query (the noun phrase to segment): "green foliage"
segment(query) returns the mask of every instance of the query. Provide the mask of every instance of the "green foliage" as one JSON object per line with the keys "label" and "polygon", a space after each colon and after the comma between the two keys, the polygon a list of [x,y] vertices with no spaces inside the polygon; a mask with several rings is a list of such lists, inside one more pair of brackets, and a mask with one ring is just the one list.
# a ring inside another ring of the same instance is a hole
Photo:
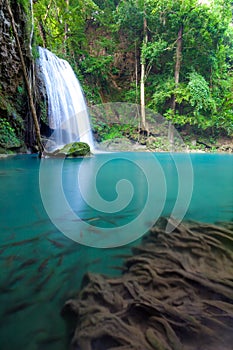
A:
{"label": "green foliage", "polygon": [[109,55],[110,56],[105,56],[95,57],[91,56],[85,57],[85,58],[80,64],[81,69],[83,69],[84,73],[87,74],[91,74],[93,78],[103,81],[107,79],[108,75],[111,65],[113,62],[113,57]]}
{"label": "green foliage", "polygon": [[65,145],[62,149],[54,151],[54,156],[63,156],[65,155],[67,157],[82,157],[90,154],[90,147],[87,143],[83,142],[75,142]]}
{"label": "green foliage", "polygon": [[18,85],[17,89],[18,93],[22,95],[25,91],[24,88],[25,87],[23,87],[19,85]]}
{"label": "green foliage", "polygon": [[[233,76],[232,72],[233,60],[233,49],[232,4],[230,0],[212,0],[211,7],[196,0],[105,0],[71,0],[67,2],[63,0],[39,0],[34,3],[34,11],[37,43],[48,48],[70,62],[80,80],[89,103],[94,104],[102,102],[106,100],[139,102],[140,74],[140,62],[144,61],[146,68],[145,90],[146,94],[146,106],[163,115],[178,125],[190,124],[202,130],[211,128],[232,135],[233,121]],[[178,32],[181,25],[183,29],[181,59],[179,83],[175,84],[174,78]],[[96,130],[103,138],[120,137],[121,130],[116,126],[96,125]],[[130,60],[135,59],[135,72],[125,69],[120,71],[122,62],[116,67],[116,62],[118,57],[123,60]],[[122,87],[114,92],[111,86],[112,76],[119,76]],[[143,42],[143,18],[147,20],[148,43]],[[175,112],[171,107],[175,95]]]}
{"label": "green foliage", "polygon": [[48,0],[39,0],[34,4],[35,27],[36,43],[42,46],[46,45],[47,48],[58,54],[63,53],[61,54],[67,53],[75,48],[80,48],[79,45],[85,42],[85,21],[93,17],[98,8],[94,2],[90,0],[88,1],[79,1],[71,0],[67,2],[63,0],[56,0],[52,1]]}
{"label": "green foliage", "polygon": [[18,2],[23,10],[24,10],[25,13],[29,13],[29,3],[30,5],[29,0],[18,0]]}
{"label": "green foliage", "polygon": [[163,79],[164,78],[158,75],[151,78],[149,82],[151,82],[150,89],[152,93],[152,95],[147,105],[148,107],[165,115],[166,111],[170,108],[168,108],[170,99],[174,92],[175,84],[174,85],[174,80],[171,76],[171,78]]}
{"label": "green foliage", "polygon": [[157,136],[153,142],[147,145],[149,149],[154,150],[166,151],[166,152],[170,150],[170,144],[168,138],[164,136]]}
{"label": "green foliage", "polygon": [[166,41],[162,40],[159,39],[158,41],[154,42],[150,42],[146,44],[144,42],[142,45],[141,54],[150,64],[155,63],[157,68],[161,68],[161,62],[159,59],[168,46],[168,44]]}
{"label": "green foliage", "polygon": [[198,113],[202,110],[206,111],[210,110],[213,113],[215,110],[215,103],[211,96],[210,91],[208,84],[204,78],[204,77],[199,74],[195,72],[193,72],[189,74],[189,81],[187,85],[187,92],[189,96],[189,101],[191,106],[194,107],[194,115],[198,115]]}
{"label": "green foliage", "polygon": [[6,98],[1,90],[1,86],[0,89],[0,109],[5,110],[6,110],[8,115],[10,115],[13,111],[12,104],[11,104],[9,100],[8,102],[7,96]]}
{"label": "green foliage", "polygon": [[123,101],[126,102],[134,103],[139,104],[140,98],[140,93],[139,88],[136,82],[132,82],[130,85],[130,88],[125,91],[124,92],[124,96],[122,98]]}
{"label": "green foliage", "polygon": [[[148,18],[149,28],[157,28],[150,33],[150,40],[147,45],[142,44],[142,53],[146,58],[149,67],[153,62],[154,72],[151,70],[149,79],[147,79],[147,106],[159,112],[178,125],[191,124],[203,129],[212,128],[220,128],[230,134],[232,119],[232,78],[231,69],[233,61],[232,50],[233,49],[230,2],[216,1],[210,6],[197,4],[195,0],[176,1],[164,0],[149,0],[151,12],[147,14]],[[179,83],[176,87],[174,83],[175,55],[176,44],[178,29],[182,23],[183,28],[182,43],[182,56]],[[172,95],[175,95],[176,105],[175,115],[171,107]]]}
{"label": "green foliage", "polygon": [[109,10],[115,10],[115,9],[118,5],[120,2],[120,0],[104,0],[106,1],[100,0],[95,0],[95,2],[99,7],[100,8],[104,11]]}
{"label": "green foliage", "polygon": [[0,146],[4,147],[5,148],[14,148],[22,146],[20,141],[16,136],[14,128],[10,125],[9,121],[3,118],[1,118],[0,121]]}
{"label": "green foliage", "polygon": [[[17,91],[18,89],[18,99],[14,103],[14,108],[11,99],[10,101],[10,96],[5,96],[0,87],[0,112],[4,111],[4,118],[0,114],[0,146],[7,149],[20,147],[22,143],[20,139],[23,139],[24,128],[25,128],[23,119],[19,115],[16,111],[16,109],[21,111],[24,102],[24,87],[18,86]],[[7,119],[5,115],[9,115]]]}
{"label": "green foliage", "polygon": [[143,14],[143,9],[139,1],[132,0],[128,0],[126,1],[121,1],[118,6],[115,15],[115,20],[117,24],[118,28],[118,30],[123,32],[127,37],[129,44],[131,44],[138,41],[139,43],[142,39]]}
{"label": "green foliage", "polygon": [[48,125],[47,107],[46,102],[44,101],[40,101],[39,107],[40,109],[40,120],[41,120],[46,124]]}
{"label": "green foliage", "polygon": [[135,133],[137,133],[135,126],[128,124],[120,124],[114,123],[112,124],[106,123],[96,119],[97,118],[92,118],[92,127],[98,141],[102,141],[109,140],[117,138],[121,138],[125,136],[134,138]]}
{"label": "green foliage", "polygon": [[233,137],[233,108],[227,113],[225,113],[221,115],[214,115],[212,119],[212,127],[216,128],[221,131],[221,130],[226,132],[225,133],[229,136]]}

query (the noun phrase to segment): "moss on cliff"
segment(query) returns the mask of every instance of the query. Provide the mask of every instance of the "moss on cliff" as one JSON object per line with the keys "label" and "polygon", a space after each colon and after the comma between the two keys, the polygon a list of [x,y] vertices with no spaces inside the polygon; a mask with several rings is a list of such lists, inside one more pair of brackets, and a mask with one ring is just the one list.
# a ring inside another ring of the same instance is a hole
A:
{"label": "moss on cliff", "polygon": [[[5,2],[0,2],[0,31],[2,34],[0,37],[0,74],[1,78],[0,85],[0,143],[1,147],[0,152],[4,152],[4,149],[18,148],[23,145],[32,146],[34,141],[33,129],[30,120],[28,108],[28,100],[26,91],[24,85],[24,79],[20,60],[14,36],[12,30],[11,23]],[[29,75],[33,75],[32,66],[32,59],[29,46],[31,27],[31,19],[30,2],[25,0],[15,1],[17,0],[11,0],[11,6],[18,32],[20,42],[28,69]]]}

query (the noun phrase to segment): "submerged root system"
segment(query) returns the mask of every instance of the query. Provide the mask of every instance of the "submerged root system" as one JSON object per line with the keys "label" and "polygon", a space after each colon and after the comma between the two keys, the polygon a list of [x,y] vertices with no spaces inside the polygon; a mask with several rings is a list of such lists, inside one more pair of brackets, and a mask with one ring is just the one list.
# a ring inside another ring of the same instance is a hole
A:
{"label": "submerged root system", "polygon": [[75,299],[68,300],[63,307],[62,314],[67,318],[72,315],[75,320],[75,328],[71,348],[75,350],[226,350],[232,350],[233,338],[233,234],[232,226],[225,227],[191,222],[176,226],[176,222],[172,222],[175,228],[171,234],[164,231],[166,223],[162,219],[144,238],[140,246],[133,248],[133,255],[124,262],[125,270],[121,277],[111,278],[102,275],[88,274],[84,277],[83,288]]}

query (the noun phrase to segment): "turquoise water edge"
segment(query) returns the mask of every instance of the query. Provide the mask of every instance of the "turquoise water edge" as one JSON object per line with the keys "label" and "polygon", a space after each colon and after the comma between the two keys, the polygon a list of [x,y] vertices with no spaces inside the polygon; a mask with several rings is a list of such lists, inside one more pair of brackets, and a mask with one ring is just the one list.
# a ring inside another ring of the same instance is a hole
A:
{"label": "turquoise water edge", "polygon": [[[95,229],[102,228],[110,231],[116,227],[126,225],[133,220],[137,219],[145,206],[149,205],[149,214],[145,213],[140,220],[150,220],[154,211],[156,220],[160,216],[169,216],[177,206],[180,219],[193,220],[212,223],[233,220],[233,155],[225,154],[177,154],[161,153],[148,155],[139,153],[100,154],[88,159],[69,159],[65,160],[51,159],[40,160],[37,156],[21,155],[0,160],[0,201],[1,205],[0,238],[0,264],[1,268],[0,283],[0,331],[1,349],[8,350],[18,349],[31,350],[63,350],[68,348],[69,336],[67,326],[60,313],[65,301],[76,294],[80,287],[85,272],[100,273],[115,276],[120,275],[124,255],[130,254],[130,247],[138,243],[143,233],[135,232],[129,237],[125,234],[127,244],[100,249],[86,245],[82,245],[68,238],[65,232],[61,232],[61,227],[66,231],[70,226],[70,214],[64,211],[64,197],[68,206],[77,218],[73,222],[81,239],[79,226],[82,221]],[[110,203],[117,200],[119,194],[123,197],[117,212],[105,213],[99,208],[93,193],[96,186],[101,198]],[[124,190],[118,192],[117,183],[125,178],[127,183],[122,184]],[[83,167],[82,177],[78,176],[82,163]],[[90,202],[89,204],[82,198],[83,193]],[[82,235],[87,236],[88,232],[83,231]],[[62,187],[63,198],[59,195]],[[182,202],[177,205],[177,197]],[[94,236],[90,235],[90,244]],[[126,202],[125,208],[120,207]]]}

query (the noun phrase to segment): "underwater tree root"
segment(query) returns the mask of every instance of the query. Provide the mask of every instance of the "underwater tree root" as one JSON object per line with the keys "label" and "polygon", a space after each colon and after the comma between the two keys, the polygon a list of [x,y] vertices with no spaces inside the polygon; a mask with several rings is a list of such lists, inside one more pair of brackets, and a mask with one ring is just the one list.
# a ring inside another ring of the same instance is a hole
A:
{"label": "underwater tree root", "polygon": [[144,237],[140,246],[132,248],[133,255],[124,262],[125,270],[120,277],[111,278],[97,274],[86,274],[83,281],[83,287],[76,298],[68,300],[63,307],[62,315],[69,320],[71,316],[76,321],[71,346],[72,350],[233,350],[233,231],[230,225],[225,227],[192,222],[177,225],[173,220],[175,230],[169,234],[165,232],[166,220],[163,219]]}

